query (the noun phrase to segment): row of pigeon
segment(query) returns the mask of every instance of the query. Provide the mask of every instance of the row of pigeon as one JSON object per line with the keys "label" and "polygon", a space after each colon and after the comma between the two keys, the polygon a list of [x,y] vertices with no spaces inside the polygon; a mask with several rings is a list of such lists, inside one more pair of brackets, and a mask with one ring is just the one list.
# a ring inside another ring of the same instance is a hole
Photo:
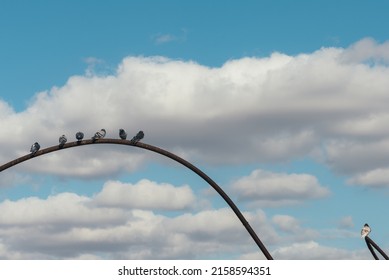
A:
{"label": "row of pigeon", "polygon": [[[101,130],[96,132],[91,138],[94,143],[96,140],[104,138],[106,134],[106,130],[105,129],[101,129]],[[130,141],[133,145],[134,144],[138,142],[142,139],[144,138],[144,133],[143,131],[139,131]],[[30,151],[33,156],[40,148],[39,142],[35,142],[31,147]],[[62,148],[65,144],[67,141],[67,136],[63,135],[59,137],[59,147]],[[126,140],[127,138],[127,134],[125,130],[123,129],[119,129],[119,136],[122,140]],[[82,141],[84,137],[84,133],[82,132],[77,132],[75,136],[76,136],[77,142],[78,142]]]}

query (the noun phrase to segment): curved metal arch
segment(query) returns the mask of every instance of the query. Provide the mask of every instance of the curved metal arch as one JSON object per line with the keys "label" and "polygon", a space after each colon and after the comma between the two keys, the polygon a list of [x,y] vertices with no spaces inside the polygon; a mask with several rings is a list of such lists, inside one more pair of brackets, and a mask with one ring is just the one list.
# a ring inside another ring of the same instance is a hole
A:
{"label": "curved metal arch", "polygon": [[55,152],[63,149],[76,147],[93,144],[115,144],[132,146],[152,151],[153,152],[158,153],[171,159],[183,165],[194,172],[207,182],[211,186],[215,189],[217,193],[221,196],[230,207],[241,222],[256,244],[268,260],[273,260],[273,258],[248,222],[235,204],[219,185],[216,184],[211,178],[198,168],[189,162],[174,154],[158,147],[140,142],[135,143],[128,140],[115,139],[103,138],[104,139],[92,140],[92,139],[80,141],[76,141],[67,143],[61,147],[60,145],[53,146],[40,150],[34,154],[28,154],[18,158],[0,166],[0,172],[12,167],[25,161],[49,153]]}

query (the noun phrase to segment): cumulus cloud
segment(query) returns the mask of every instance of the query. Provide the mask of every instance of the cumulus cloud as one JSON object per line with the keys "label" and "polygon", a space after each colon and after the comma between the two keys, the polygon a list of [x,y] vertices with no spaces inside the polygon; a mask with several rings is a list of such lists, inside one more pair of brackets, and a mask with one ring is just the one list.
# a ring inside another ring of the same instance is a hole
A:
{"label": "cumulus cloud", "polygon": [[316,177],[308,174],[296,174],[278,173],[257,169],[252,172],[249,176],[243,177],[233,182],[231,187],[234,194],[241,200],[254,202],[258,205],[265,206],[277,206],[285,204],[291,204],[300,203],[308,199],[314,199],[326,197],[329,193],[328,189],[320,185]]}
{"label": "cumulus cloud", "polygon": [[[127,198],[128,192],[120,188],[122,184],[109,182],[99,193],[91,197],[78,195],[74,193],[61,193],[45,198],[47,199],[32,197],[16,200],[6,200],[0,203],[0,258],[5,259],[101,259],[186,259],[210,257],[219,258],[226,254],[248,253],[256,246],[231,209],[222,208],[218,209],[201,210],[195,213],[180,213],[174,216],[159,214],[153,211],[122,207],[121,202],[111,198],[107,200],[107,189],[115,184],[119,191],[115,194]],[[162,190],[158,191],[153,187],[152,182],[140,181],[139,189],[129,191],[134,195],[145,194],[141,184],[147,184],[155,191],[155,199],[145,196],[137,197],[140,208],[146,205],[145,201],[153,200],[155,204],[165,206],[166,200],[163,194],[175,192],[174,197],[185,197],[186,187],[175,187],[173,191],[170,185],[159,185]],[[244,213],[251,224],[260,232],[262,240],[267,243],[274,244],[277,235],[267,223],[266,215],[259,211],[254,213]],[[101,202],[113,202],[113,205],[102,205]]]}
{"label": "cumulus cloud", "polygon": [[117,181],[109,181],[105,183],[101,192],[99,192],[93,200],[99,205],[113,207],[144,209],[167,210],[183,210],[192,208],[195,202],[195,196],[191,188],[187,185],[179,187],[174,187],[173,185],[165,183],[160,184],[146,179],[144,179],[135,184],[127,184]]}
{"label": "cumulus cloud", "polygon": [[[128,130],[130,134],[142,129],[146,132],[146,141],[177,153],[197,162],[224,163],[282,162],[304,156],[311,156],[327,164],[337,171],[353,176],[389,166],[387,149],[389,132],[387,127],[388,79],[388,42],[378,43],[370,39],[365,39],[347,48],[323,48],[312,53],[291,56],[275,52],[268,57],[249,57],[228,61],[220,67],[210,67],[191,61],[172,60],[164,57],[125,57],[116,70],[104,75],[99,75],[88,72],[85,76],[71,76],[66,83],[36,94],[24,111],[16,112],[4,101],[0,101],[0,123],[3,129],[0,142],[5,151],[0,155],[0,161],[5,162],[27,153],[32,143],[37,141],[44,147],[57,144],[58,136],[65,133],[70,140],[79,129],[88,137],[104,126],[107,130],[107,137],[117,137],[117,130],[122,127]],[[51,166],[51,174],[62,174],[65,169],[79,177],[89,178],[102,174],[133,171],[148,158],[144,153],[133,150],[135,161],[129,162],[127,158],[120,158],[112,147],[103,146],[96,149],[85,150],[82,160],[77,155],[78,151],[66,151],[61,158],[48,157],[46,166],[24,164],[25,170],[37,172],[47,172],[46,167]],[[105,166],[104,161],[115,157],[117,162]]]}
{"label": "cumulus cloud", "polygon": [[[86,139],[102,128],[107,129],[107,137],[118,138],[118,128],[125,128],[130,136],[142,129],[146,134],[144,141],[176,153],[195,163],[220,164],[281,163],[303,157],[311,157],[348,176],[350,184],[377,187],[388,187],[389,151],[388,76],[389,44],[364,39],[347,48],[323,48],[314,52],[292,56],[276,52],[267,57],[249,57],[228,61],[220,67],[210,67],[191,61],[174,60],[163,57],[125,57],[115,71],[99,69],[106,64],[94,58],[85,59],[89,66],[84,75],[70,77],[64,85],[57,85],[35,95],[24,110],[17,112],[7,103],[0,99],[1,148],[0,161],[4,163],[28,153],[32,143],[38,141],[42,148],[58,144],[58,136],[66,134],[70,142],[77,131],[84,131]],[[179,211],[189,208],[195,197],[189,187],[157,183],[145,180],[134,184],[108,181],[102,191],[91,197],[64,192],[47,198],[30,197],[14,201],[6,200],[0,203],[0,258],[103,258],[107,256],[114,258],[196,258],[222,255],[239,247],[242,257],[248,257],[253,250],[245,232],[228,209],[201,209],[191,214],[183,214]],[[64,150],[25,162],[12,171],[3,171],[0,181],[1,188],[20,182],[25,183],[37,174],[96,179],[135,171],[146,162],[156,158],[144,151],[133,148],[104,145],[84,147]],[[250,174],[233,182],[231,186],[234,195],[244,202],[263,207],[300,203],[308,199],[319,199],[329,195],[329,190],[310,174],[286,174],[257,169]],[[304,227],[298,219],[287,215],[276,215],[269,220],[262,211],[244,213],[266,243],[274,246],[290,241],[295,244],[272,251],[281,258],[312,258],[298,251],[297,247],[317,252],[316,258],[358,258],[357,253],[323,246],[313,240],[318,233]],[[153,209],[178,211],[174,217],[149,210]],[[345,228],[352,226],[352,221],[346,217],[338,224]],[[152,189],[158,196],[151,199],[134,199],[147,197]],[[128,201],[134,209],[125,208]],[[167,197],[177,198],[168,203]]]}
{"label": "cumulus cloud", "polygon": [[272,217],[271,221],[279,231],[282,236],[282,244],[290,244],[296,242],[302,242],[311,240],[316,239],[320,236],[319,232],[310,228],[304,228],[301,223],[298,219],[292,216],[288,215],[283,215],[277,214]]}
{"label": "cumulus cloud", "polygon": [[300,231],[301,227],[300,226],[300,222],[295,218],[291,216],[287,215],[277,215],[272,218],[273,223],[274,223],[283,231],[288,232],[292,232],[296,233],[296,232]]}
{"label": "cumulus cloud", "polygon": [[372,259],[367,250],[357,250],[353,251],[320,245],[320,244],[314,241],[307,241],[309,242],[295,243],[289,246],[283,247],[277,249],[273,252],[274,258],[280,260],[284,259],[291,260],[342,260],[365,259]]}
{"label": "cumulus cloud", "polygon": [[360,173],[354,176],[348,180],[348,183],[352,185],[359,185],[377,187],[388,187],[389,185],[389,167],[387,168],[379,168],[375,169],[365,172]]}
{"label": "cumulus cloud", "polygon": [[[116,181],[108,181],[97,194],[86,196],[68,192],[55,194],[46,198],[30,197],[14,200],[5,200],[0,203],[0,259],[186,259],[219,258],[261,259],[265,258],[230,208],[216,208],[198,209],[190,213],[186,212],[187,204],[193,201],[194,195],[188,186],[173,186],[169,184],[153,182],[145,179],[135,184],[129,184]],[[243,214],[275,259],[358,259],[366,257],[357,252],[320,246],[314,239],[323,238],[323,233],[319,233],[309,228],[305,228],[299,220],[293,216],[276,214],[270,220],[263,210],[243,211]],[[166,210],[176,210],[174,215],[166,214]],[[172,197],[168,205],[166,196]],[[340,234],[335,234],[332,238],[337,238]]]}

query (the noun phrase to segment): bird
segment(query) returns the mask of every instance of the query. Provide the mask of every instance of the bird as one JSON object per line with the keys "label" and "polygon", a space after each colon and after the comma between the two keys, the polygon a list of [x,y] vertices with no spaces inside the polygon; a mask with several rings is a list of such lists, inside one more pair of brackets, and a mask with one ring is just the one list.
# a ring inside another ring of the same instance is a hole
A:
{"label": "bird", "polygon": [[370,226],[366,223],[365,222],[364,226],[361,231],[361,238],[365,238],[371,231],[371,230]]}
{"label": "bird", "polygon": [[33,156],[40,148],[40,146],[38,142],[35,142],[31,147],[30,151]]}
{"label": "bird", "polygon": [[131,140],[131,143],[135,144],[136,143],[140,141],[140,140],[144,138],[144,133],[143,131],[139,131]]}
{"label": "bird", "polygon": [[104,129],[99,130],[101,131],[96,132],[94,136],[92,138],[93,142],[94,141],[98,139],[104,138],[106,134],[106,130]]}
{"label": "bird", "polygon": [[124,129],[119,129],[119,135],[122,140],[126,140],[127,136],[127,134]]}
{"label": "bird", "polygon": [[65,135],[63,135],[59,137],[59,146],[62,147],[64,146],[67,141],[67,139]]}
{"label": "bird", "polygon": [[82,132],[78,132],[77,131],[76,136],[77,141],[81,141],[84,137],[84,133]]}

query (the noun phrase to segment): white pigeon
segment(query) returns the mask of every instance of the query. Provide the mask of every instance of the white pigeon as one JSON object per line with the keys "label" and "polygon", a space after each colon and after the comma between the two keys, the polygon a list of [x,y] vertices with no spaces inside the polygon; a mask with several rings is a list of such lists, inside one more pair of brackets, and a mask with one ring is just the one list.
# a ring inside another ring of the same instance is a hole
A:
{"label": "white pigeon", "polygon": [[119,129],[119,135],[122,140],[126,140],[127,136],[127,134],[124,129]]}
{"label": "white pigeon", "polygon": [[67,141],[67,139],[65,135],[63,135],[59,137],[59,146],[62,147],[64,146]]}
{"label": "white pigeon", "polygon": [[77,131],[76,136],[77,141],[81,141],[84,137],[84,133],[82,132],[78,132]]}
{"label": "white pigeon", "polygon": [[99,130],[101,131],[96,132],[94,136],[92,138],[93,142],[94,141],[98,139],[104,138],[106,134],[106,130],[104,129]]}
{"label": "white pigeon", "polygon": [[38,142],[36,142],[31,146],[30,150],[31,154],[35,154],[40,148],[40,146]]}
{"label": "white pigeon", "polygon": [[361,231],[361,238],[365,238],[371,231],[371,230],[370,226],[366,223],[365,225],[364,223],[364,226]]}

